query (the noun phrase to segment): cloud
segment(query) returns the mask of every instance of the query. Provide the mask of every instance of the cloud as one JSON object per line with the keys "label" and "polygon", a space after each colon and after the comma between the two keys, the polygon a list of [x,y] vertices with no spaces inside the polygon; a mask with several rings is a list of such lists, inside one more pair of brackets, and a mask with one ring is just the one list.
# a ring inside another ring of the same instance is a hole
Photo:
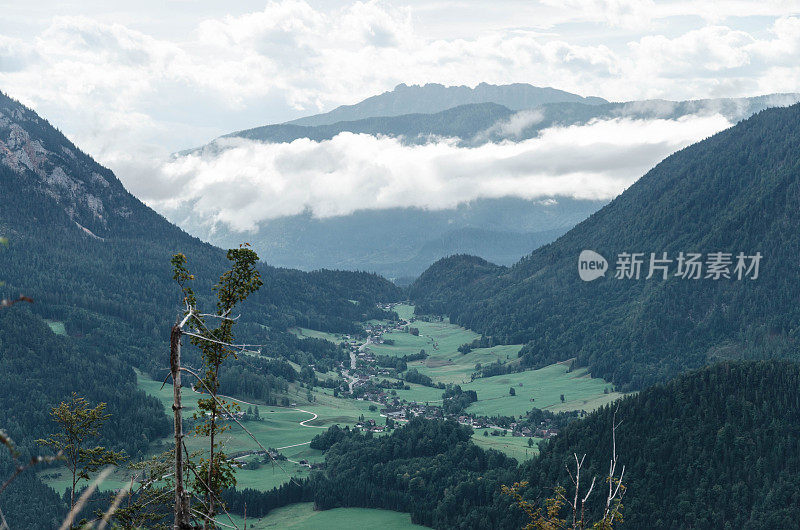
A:
{"label": "cloud", "polygon": [[497,136],[512,139],[521,137],[527,129],[542,122],[544,118],[543,112],[538,109],[531,109],[517,112],[511,115],[508,119],[500,121],[491,127],[476,136],[476,140],[479,141]]}
{"label": "cloud", "polygon": [[32,46],[29,45],[20,39],[0,35],[0,73],[7,72],[7,73],[20,71],[30,64],[34,63],[38,58],[37,54]]}
{"label": "cloud", "polygon": [[[57,122],[85,149],[107,162],[133,146],[124,133],[113,136],[117,149],[109,147],[109,130],[130,123],[138,124],[133,138],[146,137],[149,144],[173,151],[195,146],[225,132],[284,120],[354,102],[402,83],[419,84],[430,82],[474,86],[480,83],[527,82],[620,101],[658,97],[673,99],[742,95],[790,89],[800,73],[796,58],[800,53],[800,18],[790,15],[798,2],[658,3],[654,5],[633,0],[572,0],[570,5],[537,6],[542,17],[532,17],[531,6],[499,23],[486,26],[467,37],[425,33],[424,7],[396,2],[351,2],[325,10],[299,0],[272,1],[259,11],[197,19],[193,30],[179,37],[154,36],[143,23],[133,27],[108,20],[114,17],[60,16],[46,19],[45,29],[22,38],[0,36],[0,87]],[[459,21],[460,10],[450,6],[434,13]],[[752,13],[765,17],[738,28],[733,24]],[[677,13],[715,20],[688,24]],[[550,27],[547,33],[531,26],[539,24]],[[621,33],[606,26],[631,28]]]}
{"label": "cloud", "polygon": [[398,139],[343,132],[329,141],[315,142],[305,138],[282,144],[266,144],[239,138],[220,139],[221,148],[178,157],[162,165],[157,172],[140,172],[153,180],[141,184],[142,191],[151,190],[144,198],[159,210],[176,216],[190,205],[194,223],[211,225],[221,223],[236,231],[254,230],[259,221],[310,211],[317,217],[344,215],[357,210],[415,206],[431,209],[446,209],[474,199],[512,196],[531,199],[565,196],[584,199],[609,199],[620,193],[658,161],[678,149],[732,125],[722,115],[688,116],[675,120],[636,120],[620,118],[592,122],[586,125],[545,129],[537,138],[516,142],[489,143],[473,148],[461,147],[457,140],[445,139],[423,145],[405,145]]}

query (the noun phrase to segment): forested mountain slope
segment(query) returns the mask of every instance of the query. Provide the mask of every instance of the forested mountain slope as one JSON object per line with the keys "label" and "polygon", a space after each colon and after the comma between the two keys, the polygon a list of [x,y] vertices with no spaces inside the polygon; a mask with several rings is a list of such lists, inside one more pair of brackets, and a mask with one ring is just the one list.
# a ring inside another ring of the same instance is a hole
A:
{"label": "forested mountain slope", "polygon": [[[795,235],[800,222],[800,105],[766,110],[731,128],[668,157],[613,201],[552,244],[539,249],[509,269],[475,268],[461,259],[449,259],[435,265],[411,287],[419,311],[445,312],[456,322],[505,343],[527,342],[521,353],[525,366],[539,366],[574,357],[595,375],[610,379],[624,389],[641,388],[653,382],[666,380],[682,370],[720,359],[741,358],[798,357],[800,310],[796,302],[800,293],[797,259],[800,243]],[[586,249],[598,252],[610,262],[605,276],[590,282],[581,281],[578,274],[578,255]],[[640,279],[615,279],[615,268],[619,253],[644,253]],[[676,276],[678,253],[701,253],[704,266],[699,280]],[[735,279],[736,254],[762,254],[758,279]],[[732,253],[731,278],[707,279],[709,254],[717,252]],[[651,252],[661,259],[664,251],[672,261],[666,280],[658,270],[653,278],[646,280]]]}
{"label": "forested mountain slope", "polygon": [[607,474],[611,448],[611,427],[614,414],[621,424],[617,431],[617,447],[620,463],[625,465],[628,489],[624,500],[625,528],[729,528],[768,529],[794,527],[800,516],[800,364],[783,361],[761,361],[717,364],[653,387],[620,402],[618,411],[613,404],[569,426],[547,445],[539,458],[524,465],[522,477],[531,483],[530,497],[551,495],[553,483],[568,484],[565,465],[575,452],[587,455],[591,474],[601,477]]}
{"label": "forested mountain slope", "polygon": [[[225,266],[224,252],[183,232],[129,194],[112,173],[81,152],[44,120],[6,96],[0,96],[0,228],[10,242],[0,255],[5,292],[22,292],[36,299],[47,314],[67,321],[75,311],[88,310],[114,319],[144,339],[160,340],[179,310],[177,293],[172,284],[169,259],[174,252],[186,253],[191,268],[198,278],[199,292],[206,292]],[[374,301],[398,299],[400,292],[394,285],[375,275],[350,272],[320,271],[311,273],[260,266],[265,285],[251,299],[245,309],[244,327],[255,332],[249,322],[280,332],[297,323],[321,329],[348,331],[374,309]]]}

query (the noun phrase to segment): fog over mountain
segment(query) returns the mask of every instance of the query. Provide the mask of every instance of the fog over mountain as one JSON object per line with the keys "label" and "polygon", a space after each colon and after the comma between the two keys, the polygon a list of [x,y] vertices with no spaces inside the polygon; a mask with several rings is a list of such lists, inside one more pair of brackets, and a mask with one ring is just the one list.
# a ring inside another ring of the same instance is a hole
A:
{"label": "fog over mountain", "polygon": [[[416,276],[434,260],[456,253],[475,254],[500,264],[508,264],[560,235],[624,190],[656,163],[677,150],[724,129],[762,109],[800,102],[800,94],[685,101],[652,100],[615,103],[522,84],[499,86],[482,84],[474,89],[429,84],[424,86],[404,86],[325,115],[231,133],[205,146],[177,154],[148,177],[147,201],[175,222],[200,238],[222,245],[246,238],[273,264],[310,270],[325,267],[375,271],[393,278]],[[370,112],[389,114],[327,124],[333,116],[362,116]],[[452,107],[428,114],[411,111],[448,106]],[[179,188],[185,191],[178,199],[173,192]],[[491,217],[495,211],[506,211],[506,215]],[[468,102],[491,97],[497,101]]]}

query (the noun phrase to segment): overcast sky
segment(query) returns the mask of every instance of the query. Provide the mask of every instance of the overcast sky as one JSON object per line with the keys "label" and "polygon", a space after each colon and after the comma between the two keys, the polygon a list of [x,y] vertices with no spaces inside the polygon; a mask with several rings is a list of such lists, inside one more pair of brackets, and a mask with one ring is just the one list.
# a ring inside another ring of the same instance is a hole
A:
{"label": "overcast sky", "polygon": [[[3,2],[0,20],[0,89],[31,106],[66,133],[79,146],[116,171],[133,192],[143,195],[151,183],[134,166],[144,160],[159,160],[171,152],[203,144],[220,134],[324,111],[391,89],[398,83],[417,84],[436,82],[448,85],[525,82],[618,101],[649,98],[688,99],[800,91],[800,1],[721,1],[573,0],[409,1],[349,2],[283,0],[274,2],[202,0],[63,1]],[[697,127],[697,134],[708,135],[708,122]]]}

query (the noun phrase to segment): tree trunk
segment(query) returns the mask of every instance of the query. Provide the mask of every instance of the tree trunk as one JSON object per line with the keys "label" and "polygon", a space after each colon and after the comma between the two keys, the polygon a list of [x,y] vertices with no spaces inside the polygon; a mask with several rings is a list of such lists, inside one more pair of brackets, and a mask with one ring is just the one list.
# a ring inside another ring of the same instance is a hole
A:
{"label": "tree trunk", "polygon": [[206,500],[208,508],[208,518],[204,523],[204,529],[209,530],[215,528],[213,518],[215,514],[215,507],[213,486],[214,466],[214,448],[216,429],[217,406],[216,397],[216,374],[220,367],[218,362],[215,368],[215,384],[211,385],[214,392],[211,396],[211,402],[212,408],[211,412],[210,449],[209,463],[207,477],[207,495]]}
{"label": "tree trunk", "polygon": [[174,529],[179,530],[191,529],[189,506],[189,498],[184,485],[184,470],[182,440],[183,436],[182,427],[181,382],[180,361],[180,340],[182,332],[177,324],[172,327],[170,342],[170,367],[173,383],[174,402],[172,407],[174,412],[175,460],[175,506]]}

